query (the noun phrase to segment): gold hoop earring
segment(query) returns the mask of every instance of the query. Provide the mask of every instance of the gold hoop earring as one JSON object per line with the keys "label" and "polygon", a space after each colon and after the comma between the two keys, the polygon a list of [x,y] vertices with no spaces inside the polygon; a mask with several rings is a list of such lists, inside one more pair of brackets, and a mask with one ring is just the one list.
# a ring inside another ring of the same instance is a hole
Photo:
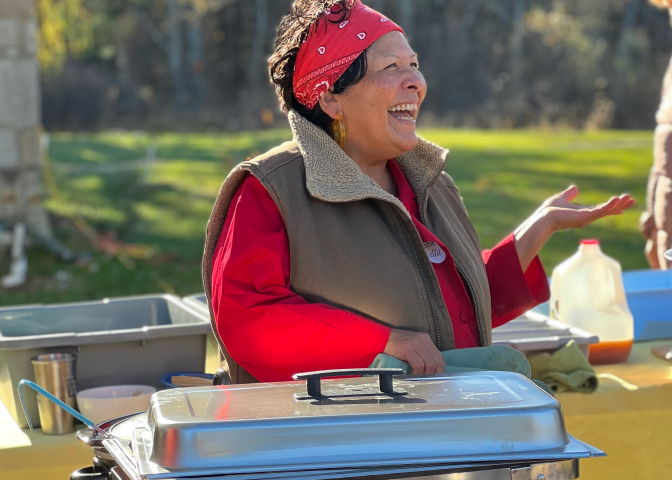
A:
{"label": "gold hoop earring", "polygon": [[333,137],[334,141],[338,144],[341,149],[343,149],[345,144],[345,130],[344,123],[340,114],[338,114],[336,118],[332,123]]}

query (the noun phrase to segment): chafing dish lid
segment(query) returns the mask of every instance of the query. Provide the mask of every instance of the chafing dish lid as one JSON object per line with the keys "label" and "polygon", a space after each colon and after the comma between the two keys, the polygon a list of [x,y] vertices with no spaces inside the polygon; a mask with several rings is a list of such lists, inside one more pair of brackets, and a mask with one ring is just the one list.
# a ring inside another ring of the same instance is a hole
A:
{"label": "chafing dish lid", "polygon": [[506,372],[485,372],[422,377],[397,377],[394,382],[395,394],[381,394],[376,378],[368,377],[322,381],[323,398],[306,398],[306,383],[294,382],[175,389],[158,392],[152,397],[147,430],[139,448],[150,463],[166,469],[240,468],[252,465],[258,468],[310,468],[322,465],[368,465],[374,462],[412,462],[453,457],[552,451],[565,447],[569,442],[560,407],[557,401],[520,375]]}

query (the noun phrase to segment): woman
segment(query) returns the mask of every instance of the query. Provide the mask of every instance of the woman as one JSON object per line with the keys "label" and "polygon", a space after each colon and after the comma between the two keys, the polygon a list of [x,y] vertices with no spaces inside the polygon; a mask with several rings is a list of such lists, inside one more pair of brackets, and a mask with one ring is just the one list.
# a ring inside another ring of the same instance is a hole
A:
{"label": "woman", "polygon": [[[672,152],[672,61],[668,67],[663,83],[662,97],[659,109],[656,115],[657,126],[654,138],[654,164],[651,170],[648,182],[646,208],[640,219],[640,228],[647,241],[645,249],[645,254],[651,268],[667,270],[671,263],[664,258],[664,252],[672,248],[672,166],[670,159]],[[661,8],[670,8],[669,0],[650,0],[653,4]]]}
{"label": "woman", "polygon": [[492,251],[483,252],[452,179],[443,172],[447,151],[415,136],[415,123],[427,90],[416,56],[398,25],[359,2],[298,0],[278,29],[275,54],[270,59],[271,72],[283,109],[287,112],[295,139],[237,167],[225,181],[209,222],[204,261],[204,280],[214,326],[218,333],[234,383],[288,380],[296,372],[338,368],[367,367],[380,352],[408,361],[416,374],[443,372],[442,350],[491,345],[491,330],[548,298],[548,285],[537,253],[554,231],[587,225],[603,216],[622,212],[633,203],[627,194],[596,208],[582,208],[569,203],[579,193],[575,186],[547,201],[532,217]]}

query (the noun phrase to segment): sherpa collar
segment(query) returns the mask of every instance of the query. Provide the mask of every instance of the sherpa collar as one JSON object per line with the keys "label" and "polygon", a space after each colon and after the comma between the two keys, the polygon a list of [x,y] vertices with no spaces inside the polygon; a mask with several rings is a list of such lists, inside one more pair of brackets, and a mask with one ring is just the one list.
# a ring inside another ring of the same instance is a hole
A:
{"label": "sherpa collar", "polygon": [[[295,139],[303,156],[306,174],[306,188],[313,197],[327,202],[338,203],[361,200],[367,198],[384,200],[395,204],[405,212],[403,205],[398,199],[384,190],[368,176],[362,172],[358,165],[342,150],[324,130],[316,126],[296,112],[292,110],[289,114],[289,121]],[[415,149],[395,159],[418,198],[418,203],[421,208],[427,190],[430,185],[443,170],[449,151],[425,140],[420,139]]]}

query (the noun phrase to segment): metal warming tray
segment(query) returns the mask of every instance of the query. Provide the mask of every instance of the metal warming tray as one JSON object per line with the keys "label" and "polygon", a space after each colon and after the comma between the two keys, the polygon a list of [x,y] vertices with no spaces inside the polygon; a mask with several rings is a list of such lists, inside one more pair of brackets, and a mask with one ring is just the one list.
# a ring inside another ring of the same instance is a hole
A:
{"label": "metal warming tray", "polygon": [[533,311],[530,311],[502,326],[493,329],[493,345],[507,345],[528,355],[545,352],[553,352],[565,346],[570,340],[574,340],[587,358],[589,345],[599,343],[599,337],[590,333],[555,320],[547,316]]}
{"label": "metal warming tray", "polygon": [[557,401],[521,375],[505,372],[468,373],[418,377],[406,376],[393,378],[389,371],[378,377],[321,380],[321,377],[361,373],[357,371],[331,371],[304,375],[307,381],[261,384],[173,389],[157,392],[152,398],[149,412],[108,426],[113,438],[95,440],[115,461],[129,479],[189,478],[338,478],[395,472],[409,478],[413,472],[505,470],[510,473],[512,465],[541,464],[566,471],[567,475],[548,478],[576,479],[576,460],[604,454],[570,437],[565,429],[561,408]]}

